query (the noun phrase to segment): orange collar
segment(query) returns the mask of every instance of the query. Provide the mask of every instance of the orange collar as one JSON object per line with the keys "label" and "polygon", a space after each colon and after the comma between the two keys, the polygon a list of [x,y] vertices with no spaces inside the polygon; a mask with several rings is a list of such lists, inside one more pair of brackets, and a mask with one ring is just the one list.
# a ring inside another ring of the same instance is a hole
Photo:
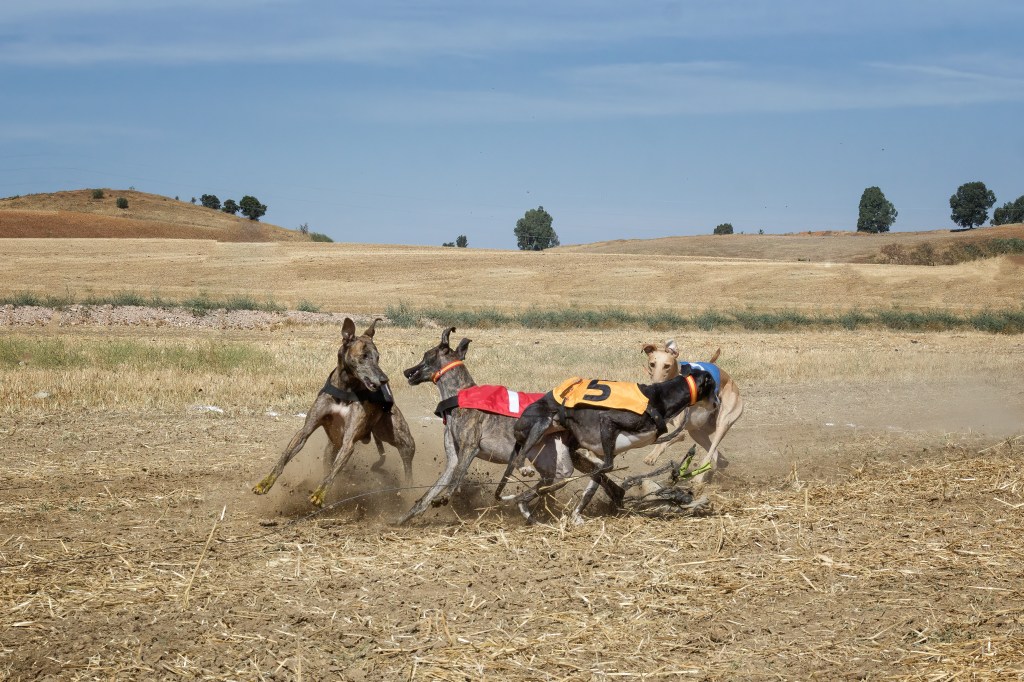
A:
{"label": "orange collar", "polygon": [[437,371],[432,377],[432,381],[436,384],[443,374],[456,367],[461,366],[464,364],[462,360],[456,360],[447,364]]}
{"label": "orange collar", "polygon": [[690,395],[690,406],[694,405],[697,401],[698,394],[695,380],[693,379],[692,375],[687,375],[685,378],[689,389]]}

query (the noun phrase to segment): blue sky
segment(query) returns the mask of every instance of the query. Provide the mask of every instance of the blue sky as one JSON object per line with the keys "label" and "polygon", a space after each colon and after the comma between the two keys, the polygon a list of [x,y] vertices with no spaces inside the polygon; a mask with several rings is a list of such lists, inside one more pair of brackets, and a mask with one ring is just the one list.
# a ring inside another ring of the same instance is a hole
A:
{"label": "blue sky", "polygon": [[0,5],[0,196],[90,187],[128,188],[187,198],[211,192],[223,199],[253,194],[269,207],[266,221],[293,228],[303,223],[338,240],[436,245],[466,233],[471,247],[514,248],[513,224],[529,208],[544,205],[563,244],[622,238],[708,233],[722,221],[748,233],[855,228],[860,193],[877,184],[900,211],[894,230],[950,228],[948,198],[961,183],[982,179],[1003,203],[1024,194],[1024,4],[1016,0],[820,0],[483,2],[414,0],[358,2],[266,0],[26,0]]}

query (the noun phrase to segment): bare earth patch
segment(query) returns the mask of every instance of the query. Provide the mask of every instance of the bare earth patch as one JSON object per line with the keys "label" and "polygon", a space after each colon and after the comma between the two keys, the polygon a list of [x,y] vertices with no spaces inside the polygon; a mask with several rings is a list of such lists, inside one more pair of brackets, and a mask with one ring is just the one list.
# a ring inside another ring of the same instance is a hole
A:
{"label": "bare earth patch", "polygon": [[[402,490],[398,454],[390,450],[382,472],[371,472],[375,449],[362,445],[329,499],[333,508],[316,515],[305,500],[320,471],[321,436],[306,446],[266,498],[250,493],[300,422],[295,414],[323,379],[336,330],[329,326],[275,330],[148,329],[137,343],[174,344],[214,338],[243,339],[282,358],[274,376],[237,379],[271,384],[308,363],[289,410],[223,393],[204,378],[205,393],[157,411],[137,401],[87,409],[61,396],[95,370],[52,372],[69,377],[53,397],[36,399],[32,364],[5,375],[23,377],[21,409],[0,416],[0,677],[7,679],[523,679],[991,679],[1024,677],[1024,453],[1020,339],[976,334],[731,334],[701,339],[700,355],[718,343],[747,400],[747,412],[722,445],[730,464],[708,490],[713,506],[708,516],[653,519],[616,515],[596,504],[585,527],[564,526],[557,506],[539,527],[524,527],[517,513],[491,506],[496,467],[479,462],[454,506],[431,511],[408,529],[389,525],[423,490]],[[632,377],[639,369],[641,334],[614,332],[567,334],[475,329],[471,356],[478,379],[543,384],[565,373],[599,365]],[[427,486],[441,468],[440,424],[431,414],[437,394],[432,387],[394,387],[417,441],[415,483]],[[377,335],[389,373],[408,365],[436,336],[436,331],[384,328]],[[122,328],[82,325],[15,331],[19,338],[59,338],[70,350],[124,337]],[[641,471],[642,451],[620,461],[620,478]],[[261,383],[258,400],[285,400]]]}

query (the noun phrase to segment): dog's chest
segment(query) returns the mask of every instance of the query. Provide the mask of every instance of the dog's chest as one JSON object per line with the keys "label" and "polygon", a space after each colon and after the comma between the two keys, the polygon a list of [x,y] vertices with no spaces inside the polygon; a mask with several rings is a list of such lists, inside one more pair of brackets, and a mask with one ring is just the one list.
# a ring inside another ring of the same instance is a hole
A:
{"label": "dog's chest", "polygon": [[352,407],[349,403],[339,402],[333,402],[328,409],[328,414],[330,415],[344,420],[348,418],[352,411]]}

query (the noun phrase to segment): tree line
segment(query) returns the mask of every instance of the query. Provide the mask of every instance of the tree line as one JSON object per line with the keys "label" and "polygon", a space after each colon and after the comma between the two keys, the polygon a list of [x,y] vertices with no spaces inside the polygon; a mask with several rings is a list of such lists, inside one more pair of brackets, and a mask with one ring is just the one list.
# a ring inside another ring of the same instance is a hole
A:
{"label": "tree line", "polygon": [[[210,194],[202,194],[199,200],[200,204],[204,207],[234,215],[239,213],[255,222],[267,212],[267,206],[263,204],[254,196],[246,195],[238,202],[232,199],[227,199],[222,203],[216,195]],[[192,196],[191,203],[196,204],[196,198]]]}
{"label": "tree line", "polygon": [[[988,212],[996,202],[996,195],[981,181],[963,183],[950,198],[951,220],[963,229],[970,229],[983,225],[988,218]],[[860,203],[857,230],[871,233],[887,232],[897,217],[897,211],[893,204],[886,199],[883,192],[877,187],[869,187],[863,191]],[[1024,222],[1024,194],[1013,201],[1007,202],[1001,207],[995,209],[992,218],[992,225],[997,225]]]}

